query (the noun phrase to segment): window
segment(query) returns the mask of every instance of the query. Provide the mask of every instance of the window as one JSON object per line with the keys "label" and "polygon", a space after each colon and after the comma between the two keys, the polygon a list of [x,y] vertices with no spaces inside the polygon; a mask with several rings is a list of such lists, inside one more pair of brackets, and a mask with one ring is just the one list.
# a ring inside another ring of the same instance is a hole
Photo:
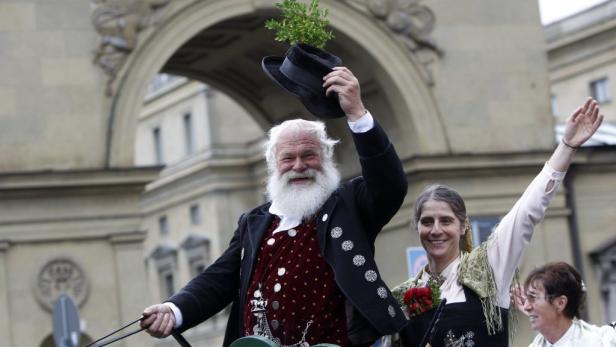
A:
{"label": "window", "polygon": [[616,238],[612,238],[601,244],[589,253],[595,272],[599,281],[597,290],[604,310],[604,316],[602,319],[607,322],[612,322],[616,321]]}
{"label": "window", "polygon": [[182,242],[181,246],[184,250],[188,261],[191,276],[194,277],[201,273],[210,263],[211,257],[210,241],[207,237],[199,234],[191,234]]}
{"label": "window", "polygon": [[161,244],[154,249],[150,255],[150,258],[154,261],[154,265],[157,270],[158,275],[159,291],[161,300],[164,300],[175,293],[175,273],[177,270],[177,252],[176,248],[165,244]]}
{"label": "window", "polygon": [[172,296],[175,292],[174,285],[174,278],[172,273],[167,273],[163,275],[164,279],[164,280],[166,292],[166,296],[168,297]]}
{"label": "window", "polygon": [[158,96],[165,93],[187,81],[188,80],[184,77],[162,73],[154,76],[150,81],[147,88],[146,93],[146,99],[150,99]]}
{"label": "window", "polygon": [[154,149],[155,159],[155,163],[160,165],[163,164],[163,157],[162,144],[161,131],[160,127],[156,127],[152,130]]}
{"label": "window", "polygon": [[590,86],[591,92],[592,97],[596,99],[598,103],[605,103],[611,101],[609,81],[607,77],[604,77],[590,82]]}
{"label": "window", "polygon": [[557,116],[558,116],[558,110],[557,99],[556,95],[552,94],[551,97],[551,109],[552,115]]}
{"label": "window", "polygon": [[159,233],[161,236],[165,236],[169,234],[169,231],[168,220],[166,216],[162,216],[158,218],[159,229]]}
{"label": "window", "polygon": [[189,259],[189,268],[191,277],[195,277],[205,270],[206,266],[206,264],[205,259],[201,258],[191,258],[193,259]]}
{"label": "window", "polygon": [[200,208],[198,204],[195,204],[190,206],[190,220],[192,225],[197,225],[201,224],[201,219]]}
{"label": "window", "polygon": [[195,274],[196,275],[197,275],[204,271],[206,267],[205,268],[205,264],[198,264],[194,266]]}
{"label": "window", "polygon": [[192,116],[190,113],[186,113],[183,117],[184,134],[185,140],[185,144],[186,154],[189,155],[194,153],[194,146],[193,135]]}
{"label": "window", "polygon": [[473,233],[473,242],[476,246],[487,240],[494,228],[498,223],[500,219],[495,216],[482,216],[478,217],[474,217],[470,219],[471,226]]}

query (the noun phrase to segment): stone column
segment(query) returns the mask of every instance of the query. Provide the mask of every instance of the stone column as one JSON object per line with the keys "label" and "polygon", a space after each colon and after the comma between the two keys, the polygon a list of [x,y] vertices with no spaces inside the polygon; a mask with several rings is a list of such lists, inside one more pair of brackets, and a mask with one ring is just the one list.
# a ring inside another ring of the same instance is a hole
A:
{"label": "stone column", "polygon": [[[127,323],[139,318],[145,307],[151,304],[149,292],[144,272],[143,243],[147,233],[141,231],[111,236],[110,241],[113,247],[115,256],[115,267],[119,306],[118,309],[119,321],[123,323]],[[148,334],[137,334],[126,339],[122,340],[125,346],[151,346],[152,341]]]}
{"label": "stone column", "polygon": [[4,341],[8,346],[12,346],[12,341],[10,325],[10,317],[8,297],[8,277],[6,259],[8,250],[10,246],[8,242],[0,240],[0,335]]}

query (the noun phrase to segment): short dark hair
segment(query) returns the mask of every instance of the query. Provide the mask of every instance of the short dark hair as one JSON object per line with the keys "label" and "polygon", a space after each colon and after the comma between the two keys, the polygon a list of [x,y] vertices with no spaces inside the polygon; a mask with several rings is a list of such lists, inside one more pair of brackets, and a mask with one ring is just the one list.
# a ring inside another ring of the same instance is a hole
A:
{"label": "short dark hair", "polygon": [[563,312],[565,316],[572,319],[580,316],[580,311],[583,301],[584,291],[581,277],[574,267],[564,262],[552,262],[532,270],[526,279],[524,285],[526,289],[532,284],[536,282],[541,283],[545,291],[546,299],[550,302],[555,298],[562,295],[567,296],[567,303]]}

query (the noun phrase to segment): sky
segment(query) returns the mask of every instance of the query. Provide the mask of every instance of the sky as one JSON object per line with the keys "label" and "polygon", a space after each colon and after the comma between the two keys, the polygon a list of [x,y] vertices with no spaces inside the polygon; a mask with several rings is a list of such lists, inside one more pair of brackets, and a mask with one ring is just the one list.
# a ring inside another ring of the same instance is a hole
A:
{"label": "sky", "polygon": [[540,9],[542,24],[546,25],[553,22],[593,6],[599,3],[605,2],[607,0],[538,0]]}

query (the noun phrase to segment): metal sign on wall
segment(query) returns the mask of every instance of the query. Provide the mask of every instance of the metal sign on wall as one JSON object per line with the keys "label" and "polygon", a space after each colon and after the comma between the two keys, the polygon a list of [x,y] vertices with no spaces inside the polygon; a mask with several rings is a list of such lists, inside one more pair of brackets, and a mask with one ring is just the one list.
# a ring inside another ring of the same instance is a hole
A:
{"label": "metal sign on wall", "polygon": [[53,330],[53,336],[56,347],[78,347],[81,333],[80,326],[80,321],[77,307],[71,297],[63,293],[56,301],[53,308],[52,322]]}

